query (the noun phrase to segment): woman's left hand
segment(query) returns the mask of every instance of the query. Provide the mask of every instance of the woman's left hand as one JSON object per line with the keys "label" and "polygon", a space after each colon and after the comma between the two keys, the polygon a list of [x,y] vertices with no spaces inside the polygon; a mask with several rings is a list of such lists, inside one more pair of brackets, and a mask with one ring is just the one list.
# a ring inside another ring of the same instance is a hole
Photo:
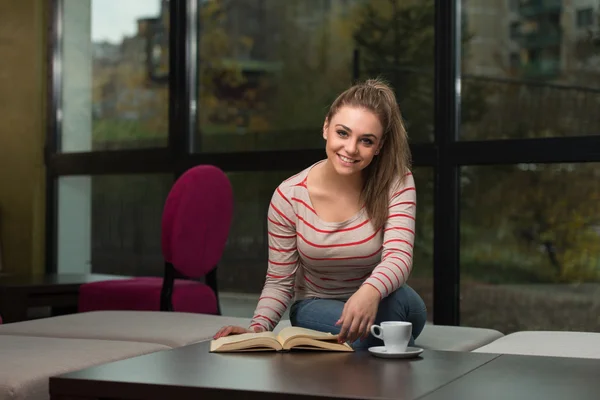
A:
{"label": "woman's left hand", "polygon": [[339,337],[339,343],[347,342],[352,343],[359,338],[362,337],[363,340],[369,336],[371,324],[373,325],[377,313],[380,300],[380,294],[375,288],[369,285],[364,285],[348,299],[345,305],[341,316],[336,325],[342,325]]}

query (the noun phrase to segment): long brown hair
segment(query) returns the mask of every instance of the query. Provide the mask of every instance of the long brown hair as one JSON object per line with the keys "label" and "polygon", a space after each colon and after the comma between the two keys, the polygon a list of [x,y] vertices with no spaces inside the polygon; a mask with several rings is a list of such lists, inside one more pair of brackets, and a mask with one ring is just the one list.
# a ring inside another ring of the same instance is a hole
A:
{"label": "long brown hair", "polygon": [[364,82],[356,84],[340,94],[330,107],[326,119],[329,123],[338,110],[345,106],[363,108],[372,112],[378,116],[383,128],[382,145],[379,154],[375,156],[370,164],[364,171],[364,184],[361,194],[361,201],[365,204],[367,212],[375,229],[380,229],[388,218],[389,196],[393,184],[398,181],[402,182],[410,168],[411,156],[406,129],[403,120],[394,92],[387,83],[380,79],[369,79]]}

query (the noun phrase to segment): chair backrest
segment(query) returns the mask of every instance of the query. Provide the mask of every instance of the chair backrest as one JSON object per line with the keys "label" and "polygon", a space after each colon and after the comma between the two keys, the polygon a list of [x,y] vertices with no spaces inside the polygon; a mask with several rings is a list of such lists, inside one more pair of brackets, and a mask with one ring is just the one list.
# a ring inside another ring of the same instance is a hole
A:
{"label": "chair backrest", "polygon": [[162,251],[166,262],[171,263],[178,272],[190,278],[198,278],[204,276],[216,266],[222,255],[229,234],[233,211],[233,196],[231,184],[225,173],[215,166],[207,165],[200,165],[187,170],[174,184],[166,200],[162,217]]}

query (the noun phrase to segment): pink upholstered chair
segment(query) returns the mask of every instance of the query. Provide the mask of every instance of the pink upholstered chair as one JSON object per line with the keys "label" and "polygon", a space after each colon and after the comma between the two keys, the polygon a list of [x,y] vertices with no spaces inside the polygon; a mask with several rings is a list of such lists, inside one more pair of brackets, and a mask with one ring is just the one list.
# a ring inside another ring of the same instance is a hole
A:
{"label": "pink upholstered chair", "polygon": [[[79,296],[79,311],[112,310],[171,311],[210,314],[220,314],[216,273],[216,267],[222,255],[230,229],[233,210],[233,198],[231,185],[226,175],[219,169],[213,166],[201,165],[189,169],[174,184],[166,200],[162,217],[162,250],[165,261],[165,277],[145,277],[89,283],[81,286]],[[204,277],[204,282],[197,281]]]}

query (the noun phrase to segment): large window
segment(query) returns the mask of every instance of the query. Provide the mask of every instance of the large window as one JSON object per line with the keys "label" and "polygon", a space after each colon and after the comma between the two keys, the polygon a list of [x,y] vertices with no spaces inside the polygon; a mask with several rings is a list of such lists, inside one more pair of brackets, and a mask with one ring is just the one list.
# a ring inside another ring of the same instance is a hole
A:
{"label": "large window", "polygon": [[598,314],[600,232],[597,184],[600,159],[600,51],[598,36],[600,0],[577,5],[564,2],[397,0],[54,0],[52,68],[48,168],[48,209],[51,214],[48,220],[48,270],[147,275],[161,275],[160,220],[163,204],[174,178],[193,165],[212,164],[224,169],[233,184],[235,205],[231,233],[217,274],[223,291],[243,292],[255,297],[264,283],[267,256],[266,213],[273,190],[282,180],[324,157],[321,129],[327,109],[337,94],[358,79],[382,77],[394,87],[409,131],[418,197],[417,226],[413,272],[408,282],[425,299],[434,323],[492,327],[505,333],[523,329],[576,329],[600,331],[597,321],[585,316]]}
{"label": "large window", "polygon": [[413,142],[433,140],[433,29],[434,9],[432,0],[413,2],[399,0],[387,1],[355,1],[337,2],[314,0],[283,1],[277,0],[199,1],[199,67],[198,138],[194,142],[196,151],[209,152],[321,148],[322,142],[320,132],[327,109],[336,96],[358,78],[381,76],[389,81],[396,90]]}
{"label": "large window", "polygon": [[[133,149],[166,146],[168,129],[168,88],[165,83],[153,78],[148,71],[156,70],[164,74],[168,74],[168,59],[163,53],[161,58],[148,58],[152,44],[168,42],[167,14],[165,8],[166,2],[143,0],[62,0],[63,33],[60,58],[61,102],[58,148],[61,152],[85,152],[102,150]],[[158,68],[146,68],[151,63],[157,64]]]}
{"label": "large window", "polygon": [[506,333],[521,330],[565,330],[600,331],[600,305],[598,301],[600,276],[600,187],[597,183],[600,176],[600,163],[584,164],[527,164],[481,167],[466,167],[462,168],[461,235],[461,318],[464,325],[491,327]]}

